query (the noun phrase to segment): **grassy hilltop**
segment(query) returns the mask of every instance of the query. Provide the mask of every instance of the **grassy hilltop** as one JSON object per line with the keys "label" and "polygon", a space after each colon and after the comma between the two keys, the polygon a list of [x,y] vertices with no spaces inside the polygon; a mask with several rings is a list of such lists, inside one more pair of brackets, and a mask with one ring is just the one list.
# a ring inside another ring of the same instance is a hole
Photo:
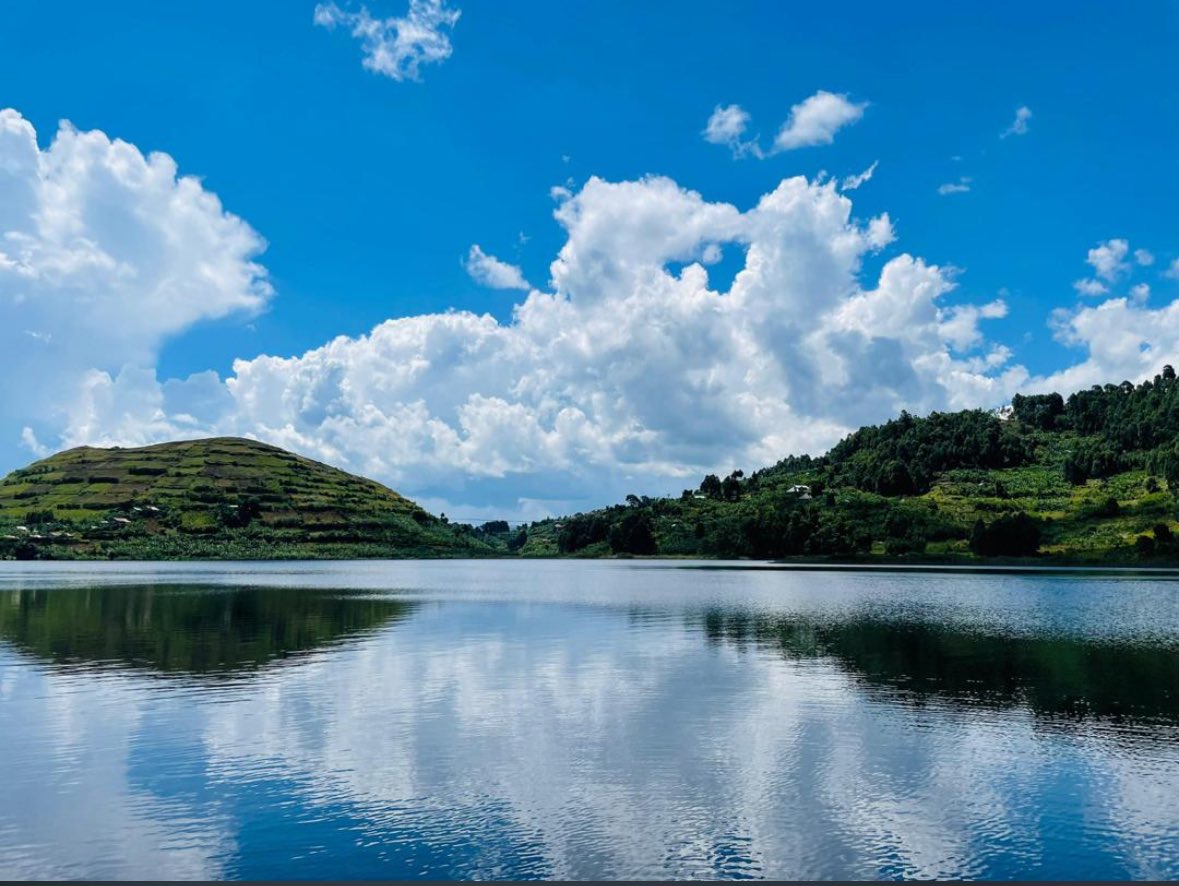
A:
{"label": "grassy hilltop", "polygon": [[675,499],[629,496],[626,504],[538,523],[506,538],[525,555],[639,555],[940,561],[1017,560],[1087,564],[1179,563],[1176,495],[1179,491],[1179,382],[1170,366],[1143,384],[1098,385],[1065,398],[1058,394],[1014,397],[1011,407],[997,414],[976,410],[916,417],[906,414],[884,425],[861,428],[820,457],[792,457],[748,475],[738,470],[723,478],[711,475]]}
{"label": "grassy hilltop", "polygon": [[135,448],[77,448],[62,452],[9,474],[0,484],[0,556],[71,558],[249,558],[465,556],[491,552],[480,540],[453,527],[383,485],[256,441],[234,438],[214,438]]}

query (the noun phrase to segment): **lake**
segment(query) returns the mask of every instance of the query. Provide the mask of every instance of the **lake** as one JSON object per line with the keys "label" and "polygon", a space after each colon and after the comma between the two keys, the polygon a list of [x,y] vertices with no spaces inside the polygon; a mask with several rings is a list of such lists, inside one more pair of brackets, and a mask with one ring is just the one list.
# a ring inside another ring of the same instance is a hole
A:
{"label": "lake", "polygon": [[1179,878],[1179,583],[1164,576],[776,570],[741,564],[639,561],[373,561],[338,563],[0,563],[0,878],[1078,878]]}

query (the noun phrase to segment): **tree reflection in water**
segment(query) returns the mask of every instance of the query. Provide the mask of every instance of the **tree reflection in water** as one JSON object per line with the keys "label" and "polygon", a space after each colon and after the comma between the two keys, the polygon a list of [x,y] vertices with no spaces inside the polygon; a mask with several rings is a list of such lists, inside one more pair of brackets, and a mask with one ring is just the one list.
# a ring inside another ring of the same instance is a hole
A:
{"label": "tree reflection in water", "polygon": [[761,615],[745,611],[715,609],[699,615],[699,623],[710,642],[727,642],[775,649],[795,659],[828,659],[859,680],[871,691],[913,706],[937,701],[992,708],[1026,706],[1038,716],[1064,722],[1096,718],[1113,723],[1138,724],[1179,724],[1179,649],[1166,645],[1090,639],[1061,635],[1004,635],[971,630],[935,621],[889,620],[867,617],[825,621],[796,616]]}
{"label": "tree reflection in water", "polygon": [[144,586],[69,588],[0,592],[0,637],[20,649],[61,666],[91,666],[144,669],[150,672],[215,677],[247,673],[275,660],[304,654],[407,618],[415,603],[353,591],[310,589],[178,585]]}

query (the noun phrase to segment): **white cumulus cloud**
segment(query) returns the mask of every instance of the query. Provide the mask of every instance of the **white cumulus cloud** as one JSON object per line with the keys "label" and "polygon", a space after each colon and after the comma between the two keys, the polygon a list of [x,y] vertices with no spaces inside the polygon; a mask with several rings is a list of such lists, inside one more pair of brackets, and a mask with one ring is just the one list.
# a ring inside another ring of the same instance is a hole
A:
{"label": "white cumulus cloud", "polygon": [[[1056,315],[1056,336],[1082,352],[1076,364],[1048,378],[1032,378],[983,327],[1007,314],[1006,302],[958,295],[956,270],[907,253],[884,254],[865,271],[865,260],[894,244],[896,235],[888,214],[861,219],[837,180],[786,178],[748,207],[712,201],[664,176],[613,182],[597,178],[553,193],[564,244],[550,265],[547,286],[521,295],[507,322],[465,310],[392,318],[359,336],[340,336],[302,353],[238,359],[227,379],[211,372],[160,380],[154,367],[161,343],[199,322],[262,308],[271,294],[258,258],[264,242],[194,179],[178,176],[171,158],[67,127],[42,151],[28,122],[10,110],[0,115],[0,310],[9,365],[0,412],[33,452],[82,443],[131,445],[210,434],[249,434],[376,478],[440,508],[528,517],[604,503],[630,492],[674,492],[710,471],[767,465],[789,453],[822,451],[851,429],[898,413],[999,405],[1019,390],[1075,387],[1152,374],[1179,349],[1179,303],[1152,310],[1143,291]],[[474,247],[467,261],[502,282],[526,285],[519,271]],[[1099,245],[1093,270],[1114,277],[1129,251],[1114,240]]]}
{"label": "white cumulus cloud", "polygon": [[716,106],[702,134],[707,142],[728,146],[735,157],[750,155],[763,158],[788,150],[832,143],[838,130],[859,120],[868,106],[868,102],[852,102],[846,95],[821,90],[792,107],[789,118],[782,125],[769,150],[761,148],[757,138],[745,139],[751,117],[740,105]]}
{"label": "white cumulus cloud", "polygon": [[1125,260],[1129,250],[1129,243],[1124,239],[1110,239],[1089,250],[1086,261],[1091,265],[1098,276],[1112,283],[1128,269],[1128,264]]}
{"label": "white cumulus cloud", "polygon": [[[572,504],[610,500],[640,482],[674,492],[706,470],[768,464],[789,452],[821,450],[864,421],[887,418],[903,407],[917,412],[1002,401],[1027,377],[1020,367],[1006,367],[1007,353],[987,345],[979,324],[1006,311],[1002,303],[945,305],[955,286],[949,271],[903,253],[888,260],[875,280],[861,280],[861,260],[894,241],[887,214],[860,223],[835,183],[788,178],[748,209],[708,200],[664,177],[619,182],[591,178],[576,194],[563,195],[554,215],[567,237],[551,268],[551,291],[532,291],[514,309],[511,322],[461,311],[388,320],[359,338],[342,336],[300,355],[239,360],[226,381],[205,377],[164,383],[138,369],[92,376],[64,440],[101,442],[194,433],[194,420],[209,433],[248,433],[382,479],[412,495],[456,506],[517,505],[560,511]],[[723,291],[711,281],[706,263],[718,259],[722,247],[744,253],[744,266]],[[193,401],[206,411],[194,418]]]}
{"label": "white cumulus cloud", "polygon": [[760,153],[755,142],[745,142],[744,138],[751,116],[737,104],[726,106],[717,105],[706,125],[703,133],[705,140],[711,143],[729,146],[736,157],[748,152]]}
{"label": "white cumulus cloud", "polygon": [[460,17],[460,10],[447,8],[441,0],[411,0],[405,17],[374,18],[364,5],[357,11],[347,10],[332,2],[318,4],[314,11],[314,24],[331,29],[340,26],[348,28],[352,36],[361,42],[363,53],[363,66],[367,69],[397,81],[420,80],[420,65],[442,62],[451,56],[453,50],[449,34]]}
{"label": "white cumulus cloud", "polygon": [[1085,296],[1095,297],[1107,294],[1109,290],[1105,284],[1097,280],[1089,278],[1074,280],[1073,287],[1078,293]]}
{"label": "white cumulus cloud", "polygon": [[512,265],[484,252],[478,244],[471,246],[464,265],[469,275],[479,284],[493,289],[527,290],[531,288],[519,267]]}
{"label": "white cumulus cloud", "polygon": [[1082,349],[1088,354],[1085,359],[1046,378],[1039,387],[1069,391],[1093,385],[1126,380],[1137,381],[1155,375],[1165,363],[1173,363],[1179,350],[1179,300],[1156,309],[1144,304],[1142,299],[1112,298],[1099,305],[1082,307],[1074,311],[1058,311],[1055,320],[1055,335],[1062,343]]}
{"label": "white cumulus cloud", "polygon": [[243,220],[223,210],[219,200],[195,178],[179,175],[174,159],[160,152],[144,156],[136,147],[98,131],[81,132],[64,122],[46,149],[40,149],[33,126],[13,109],[0,110],[0,338],[7,363],[0,380],[0,420],[45,421],[63,406],[62,391],[71,389],[88,369],[118,369],[124,362],[152,365],[163,341],[199,322],[262,309],[272,294],[265,270],[256,261],[266,244]]}
{"label": "white cumulus cloud", "polygon": [[793,107],[788,120],[783,125],[775,139],[775,148],[782,150],[832,143],[838,130],[859,120],[868,106],[867,102],[851,102],[846,94],[836,94],[821,90]]}

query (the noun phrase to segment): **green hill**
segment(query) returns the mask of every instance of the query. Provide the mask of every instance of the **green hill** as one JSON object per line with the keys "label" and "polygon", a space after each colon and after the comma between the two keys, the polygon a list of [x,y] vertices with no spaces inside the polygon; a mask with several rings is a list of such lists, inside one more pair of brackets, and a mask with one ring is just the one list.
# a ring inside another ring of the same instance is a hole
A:
{"label": "green hill", "polygon": [[996,414],[977,410],[917,417],[905,414],[887,424],[859,429],[820,457],[794,456],[747,475],[740,469],[723,478],[713,475],[675,499],[628,496],[628,503],[532,525],[510,539],[523,555],[640,555],[828,559],[866,561],[917,560],[959,562],[994,560],[1088,564],[1179,564],[1176,494],[1179,490],[1179,382],[1170,366],[1150,381],[1094,386],[1065,398],[1058,394],[1014,397],[1011,407]]}
{"label": "green hill", "polygon": [[73,449],[14,472],[0,483],[0,557],[250,558],[452,556],[650,556],[788,558],[849,561],[1038,562],[1179,565],[1179,381],[1170,366],[1150,381],[1097,386],[1070,395],[1018,396],[1000,413],[975,410],[899,418],[854,432],[821,457],[791,456],[768,468],[706,478],[674,499],[628,495],[626,503],[514,529],[502,520],[477,527],[449,524],[381,485],[255,441],[223,438],[164,444],[140,449]]}
{"label": "green hill", "polygon": [[489,552],[488,546],[378,483],[256,441],[234,438],[214,438],[135,448],[78,448],[65,451],[10,473],[0,484],[0,555],[33,558],[113,557],[155,559],[211,557],[237,558],[463,556]]}

